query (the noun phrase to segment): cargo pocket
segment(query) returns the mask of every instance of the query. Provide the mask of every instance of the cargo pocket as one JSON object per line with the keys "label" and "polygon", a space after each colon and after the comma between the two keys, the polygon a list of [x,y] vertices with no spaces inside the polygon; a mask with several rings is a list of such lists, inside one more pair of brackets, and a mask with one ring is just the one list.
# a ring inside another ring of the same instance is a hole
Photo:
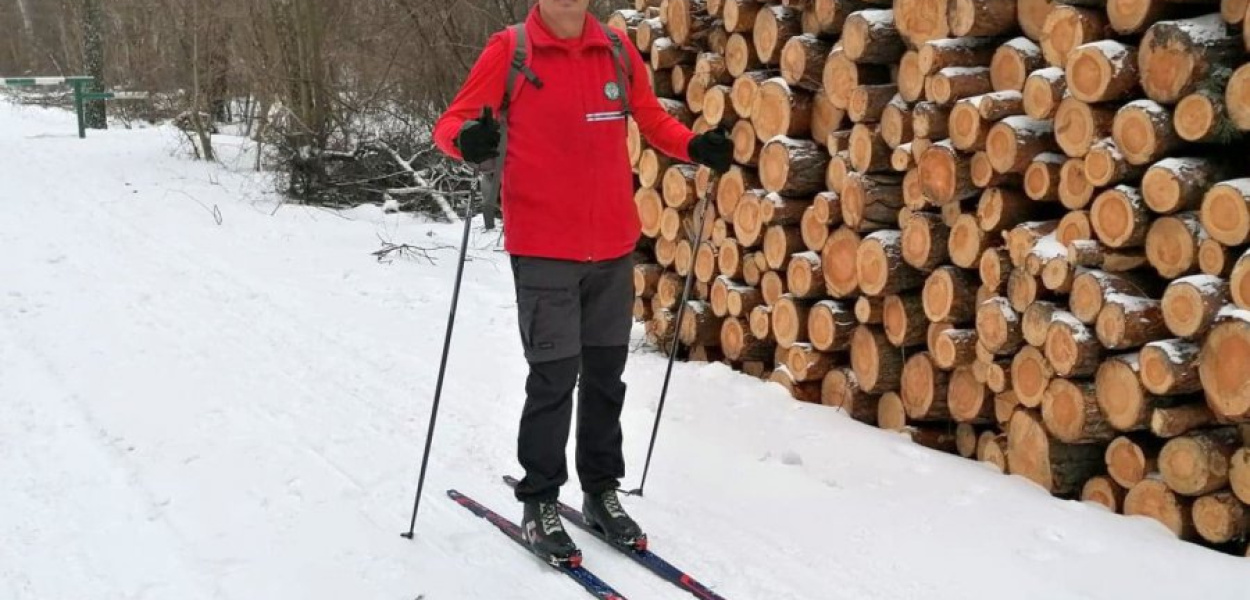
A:
{"label": "cargo pocket", "polygon": [[536,363],[562,359],[577,355],[580,351],[580,314],[576,290],[565,288],[529,286],[519,286],[518,291],[519,322],[526,360]]}

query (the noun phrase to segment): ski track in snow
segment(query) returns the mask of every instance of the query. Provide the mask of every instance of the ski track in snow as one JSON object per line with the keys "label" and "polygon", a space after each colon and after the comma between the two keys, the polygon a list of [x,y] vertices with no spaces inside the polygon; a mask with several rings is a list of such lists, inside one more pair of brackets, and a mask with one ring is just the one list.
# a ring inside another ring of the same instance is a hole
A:
{"label": "ski track in snow", "polygon": [[[247,172],[251,160],[239,138],[218,137],[223,165],[187,161],[168,128],[94,132],[78,141],[68,113],[0,104],[0,159],[5,175],[0,214],[0,482],[0,597],[19,599],[368,599],[583,598],[585,593],[444,496],[453,487],[514,519],[520,511],[499,476],[518,472],[513,451],[525,371],[517,339],[510,273],[491,232],[475,233],[416,541],[404,540],[445,325],[460,229],[364,207],[340,213],[275,203],[268,180]],[[1241,598],[1250,579],[1247,562],[1174,541],[1153,521],[1112,516],[1092,506],[1052,498],[1021,479],[998,475],[973,462],[935,453],[821,407],[795,403],[778,387],[738,375],[721,365],[677,365],[646,498],[624,500],[652,537],[653,549],[730,599],[823,600],[1002,598],[1024,599]],[[629,488],[637,484],[664,367],[662,357],[639,349],[630,359],[625,423]],[[689,598],[575,530],[593,571],[632,599]],[[399,242],[453,247],[434,252],[436,263],[373,260],[380,234]],[[579,506],[575,478],[563,498]]]}

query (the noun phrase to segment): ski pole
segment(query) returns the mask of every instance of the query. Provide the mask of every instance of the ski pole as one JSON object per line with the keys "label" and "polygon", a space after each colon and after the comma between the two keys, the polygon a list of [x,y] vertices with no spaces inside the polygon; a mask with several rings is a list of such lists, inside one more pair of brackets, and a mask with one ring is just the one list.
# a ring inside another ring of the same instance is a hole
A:
{"label": "ski pole", "polygon": [[[475,171],[471,194],[465,202],[464,228],[452,298],[440,363],[429,424],[421,464],[417,490],[415,495],[409,530],[400,535],[410,540],[414,538],[415,524],[422,496],[440,402],[447,363],[464,268],[466,260],[472,220],[472,199],[480,193],[480,180],[483,172],[480,164]],[[483,110],[483,119],[490,119],[490,108]],[[492,176],[498,177],[498,168],[492,170]]]}
{"label": "ski pole", "polygon": [[[639,488],[625,492],[629,495],[642,496],[649,470],[669,386],[676,354],[680,343],[680,332],[681,324],[688,300],[692,290],[694,274],[694,266],[692,262],[686,275],[684,287],[675,322],[675,330],[669,353],[666,370],[649,445],[643,473]],[[695,224],[690,246],[697,249],[699,243],[702,239],[707,207],[707,194],[696,206]]]}

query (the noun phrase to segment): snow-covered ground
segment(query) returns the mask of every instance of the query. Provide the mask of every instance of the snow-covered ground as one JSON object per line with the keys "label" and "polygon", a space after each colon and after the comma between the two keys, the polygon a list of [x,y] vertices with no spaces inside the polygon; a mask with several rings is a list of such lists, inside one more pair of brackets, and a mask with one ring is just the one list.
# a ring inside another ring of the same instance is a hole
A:
{"label": "snow-covered ground", "polygon": [[[429,479],[415,542],[404,540],[454,273],[458,225],[435,225],[366,207],[340,213],[277,204],[268,181],[253,174],[241,139],[218,137],[226,160],[215,166],[186,160],[168,128],[95,132],[78,141],[69,113],[0,104],[0,519],[0,598],[22,600],[99,599],[577,599],[585,593],[444,496],[454,487],[515,518],[520,511],[498,476],[516,472],[514,445],[525,366],[519,350],[506,256],[494,250],[494,234],[478,233],[473,241]],[[820,406],[794,403],[781,389],[735,374],[722,365],[678,365],[646,499],[626,498],[627,507],[650,532],[653,548],[733,600],[1245,598],[1250,587],[1250,563],[1172,540],[1161,525],[1054,498],[1021,479],[997,475],[974,462],[928,451]],[[639,473],[664,367],[661,357],[640,349],[631,359],[625,422],[631,486]],[[631,599],[679,599],[687,596],[577,532],[592,568]],[[371,256],[383,239],[437,247],[435,264],[406,260],[382,265]],[[564,495],[577,503],[575,484]]]}

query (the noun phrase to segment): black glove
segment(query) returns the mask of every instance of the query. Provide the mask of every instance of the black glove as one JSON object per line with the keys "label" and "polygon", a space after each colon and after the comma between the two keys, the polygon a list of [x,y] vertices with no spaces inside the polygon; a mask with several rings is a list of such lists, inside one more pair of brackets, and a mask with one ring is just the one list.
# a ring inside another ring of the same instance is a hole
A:
{"label": "black glove", "polygon": [[724,173],[732,166],[733,152],[733,143],[724,130],[719,128],[695,136],[691,141],[688,148],[688,152],[693,161],[709,167],[718,172]]}
{"label": "black glove", "polygon": [[498,122],[493,118],[490,107],[484,107],[481,116],[476,120],[468,120],[462,126],[456,140],[456,144],[466,162],[470,163],[479,164],[491,159],[498,157],[498,147],[500,140],[500,131]]}

